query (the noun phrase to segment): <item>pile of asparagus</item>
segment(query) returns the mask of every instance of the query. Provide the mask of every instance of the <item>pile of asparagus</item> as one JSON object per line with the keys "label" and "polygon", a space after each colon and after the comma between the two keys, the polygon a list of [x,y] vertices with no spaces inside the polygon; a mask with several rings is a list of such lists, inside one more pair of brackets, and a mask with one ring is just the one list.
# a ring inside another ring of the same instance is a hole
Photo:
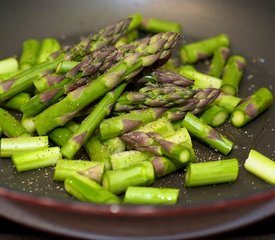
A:
{"label": "pile of asparagus", "polygon": [[[252,95],[242,99],[237,95],[240,82],[244,72],[246,62],[243,57],[236,55],[230,56],[229,38],[224,34],[200,41],[180,46],[181,65],[176,65],[171,51],[179,43],[181,28],[180,24],[156,19],[146,19],[139,13],[126,18],[85,37],[75,45],[62,47],[56,39],[48,38],[40,42],[35,39],[28,39],[23,44],[23,49],[19,61],[13,57],[0,61],[0,132],[5,136],[1,138],[1,157],[10,157],[19,172],[37,169],[43,167],[55,166],[54,181],[64,181],[66,191],[79,200],[97,203],[176,204],[180,189],[149,187],[155,179],[180,170],[185,169],[185,185],[188,187],[237,181],[239,164],[236,158],[215,161],[197,162],[190,135],[198,138],[211,147],[225,155],[229,154],[235,144],[215,128],[228,120],[236,127],[242,127],[270,107],[273,102],[272,92],[267,88],[261,88]],[[270,183],[275,184],[270,168],[274,171],[275,163],[253,149],[246,163],[247,169]],[[207,73],[196,70],[196,63],[212,57],[211,64]],[[80,149],[85,149],[89,160],[74,160]],[[140,30],[149,32],[147,37],[139,38]],[[9,109],[20,113],[20,118],[15,118]]]}

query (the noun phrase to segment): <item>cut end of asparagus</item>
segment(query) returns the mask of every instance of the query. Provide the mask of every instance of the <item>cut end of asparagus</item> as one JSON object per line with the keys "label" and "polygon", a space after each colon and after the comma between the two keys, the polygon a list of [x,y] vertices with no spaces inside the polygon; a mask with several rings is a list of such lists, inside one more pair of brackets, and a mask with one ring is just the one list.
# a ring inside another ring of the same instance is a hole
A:
{"label": "cut end of asparagus", "polygon": [[270,184],[275,185],[275,161],[274,161],[257,151],[253,149],[249,151],[249,155],[245,162],[244,166],[247,171],[258,177],[266,182]]}
{"label": "cut end of asparagus", "polygon": [[230,121],[234,127],[238,127],[238,128],[243,126],[243,124],[245,121],[245,117],[244,112],[239,110],[235,110],[232,114],[230,120]]}

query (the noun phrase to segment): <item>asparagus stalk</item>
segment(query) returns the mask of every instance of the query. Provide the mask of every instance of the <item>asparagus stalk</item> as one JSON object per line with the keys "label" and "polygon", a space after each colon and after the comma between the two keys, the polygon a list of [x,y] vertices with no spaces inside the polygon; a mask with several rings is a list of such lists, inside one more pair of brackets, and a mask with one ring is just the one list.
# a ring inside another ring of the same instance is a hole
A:
{"label": "asparagus stalk", "polygon": [[226,155],[230,152],[233,147],[233,142],[221,134],[216,130],[209,126],[204,122],[191,113],[189,112],[188,112],[183,120],[182,125],[192,134],[215,149],[216,149],[225,155]]}
{"label": "asparagus stalk", "polygon": [[238,92],[239,85],[245,69],[246,61],[242,56],[238,56],[236,55],[230,57],[225,67],[222,80],[222,85],[221,87],[224,93],[226,93],[230,95],[236,95]]}
{"label": "asparagus stalk", "polygon": [[[70,93],[62,100],[46,109],[35,118],[35,123],[39,134],[42,135],[56,127],[62,125],[75,116],[77,112],[90,104],[125,80],[129,80],[145,67],[152,65],[157,60],[167,56],[167,53],[171,51],[170,49],[174,46],[178,38],[178,34],[172,33],[162,33],[154,36],[144,43],[142,47],[146,46],[141,53],[134,53],[130,54],[110,69],[104,74],[100,76],[87,85],[79,88]],[[43,121],[47,118],[47,122]]]}
{"label": "asparagus stalk", "polygon": [[30,68],[36,64],[38,54],[40,46],[40,42],[38,40],[34,39],[28,39],[24,41],[22,45],[22,52],[20,57],[19,64],[20,70],[25,70]]}
{"label": "asparagus stalk", "polygon": [[14,72],[12,72],[1,74],[0,75],[0,82],[3,82],[13,77],[19,73],[20,73],[20,70]]}
{"label": "asparagus stalk", "polygon": [[65,144],[61,149],[62,155],[68,158],[72,158],[83,145],[103,119],[105,117],[109,115],[115,102],[124,90],[127,84],[128,83],[124,83],[119,86],[113,91],[108,92],[103,98],[96,106],[92,112],[82,121],[79,127],[76,131]]}
{"label": "asparagus stalk", "polygon": [[1,119],[0,123],[0,127],[5,135],[8,137],[26,137],[31,136],[31,134],[27,132],[27,130],[16,120],[14,116],[9,113],[9,112],[2,108],[0,108],[0,119]]}
{"label": "asparagus stalk", "polygon": [[149,162],[145,161],[122,169],[114,170],[109,170],[104,173],[102,181],[103,187],[109,191],[115,194],[120,194],[126,191],[127,187],[130,186],[143,186],[150,185],[153,183],[154,179],[154,170],[152,164]]}
{"label": "asparagus stalk", "polygon": [[204,122],[213,127],[217,127],[220,126],[225,123],[225,122],[228,118],[229,117],[229,113],[224,109],[218,106],[214,105],[209,108],[201,115],[200,120],[201,118]]}
{"label": "asparagus stalk", "polygon": [[57,40],[58,39],[52,38],[47,38],[43,39],[40,45],[37,55],[36,62],[38,64],[47,61],[50,55],[55,52],[59,51],[62,48]]}
{"label": "asparagus stalk", "polygon": [[214,100],[213,104],[218,106],[224,109],[229,113],[232,113],[236,106],[240,103],[241,99],[241,98],[234,96],[222,93]]}
{"label": "asparagus stalk", "polygon": [[65,126],[61,127],[58,127],[51,131],[48,135],[51,141],[58,146],[61,147],[65,144],[72,135],[73,133],[73,131],[72,131]]}
{"label": "asparagus stalk", "polygon": [[87,140],[85,144],[84,143],[84,147],[91,161],[93,161],[100,162],[104,164],[105,170],[107,170],[111,169],[110,155],[111,155],[106,145],[103,143],[98,135],[94,135],[87,139]]}
{"label": "asparagus stalk", "polygon": [[0,60],[0,74],[12,73],[18,71],[18,63],[17,59],[13,57],[11,57],[4,59]]}
{"label": "asparagus stalk", "polygon": [[191,155],[189,149],[182,145],[171,142],[163,138],[159,135],[156,133],[151,132],[147,133],[135,131],[122,135],[121,138],[125,143],[129,145],[135,149],[139,151],[143,151],[148,152],[155,155],[160,156],[164,155],[170,158],[176,162],[185,164],[189,162],[191,159]]}
{"label": "asparagus stalk", "polygon": [[121,169],[141,162],[148,161],[152,156],[150,153],[137,151],[135,150],[129,150],[131,151],[126,151],[118,153],[113,154],[110,156],[110,160],[111,164],[113,170]]}
{"label": "asparagus stalk", "polygon": [[[35,96],[27,103],[22,107],[22,111],[28,116],[34,116],[38,114],[42,111],[48,106],[52,104],[57,102],[64,94],[72,91],[81,86],[85,85],[94,78],[93,77],[106,71],[113,63],[117,61],[118,56],[118,52],[112,47],[96,50],[88,56],[80,63],[70,70],[66,75],[53,77],[55,76],[51,75],[53,79],[51,77],[47,78],[40,79],[36,84],[36,87],[40,86],[39,89],[42,90],[49,89]],[[76,76],[85,77],[78,80],[76,80]],[[86,76],[88,75],[92,75],[88,78]]]}
{"label": "asparagus stalk", "polygon": [[179,68],[179,73],[183,76],[187,78],[187,79],[194,80],[194,83],[193,88],[199,89],[204,88],[215,88],[219,89],[221,87],[222,83],[221,79],[219,79],[197,71],[195,68],[190,65],[186,65]]}
{"label": "asparagus stalk", "polygon": [[185,186],[190,187],[206,185],[222,183],[233,182],[237,180],[239,170],[238,161],[235,157],[231,159],[197,163],[192,163],[187,166],[185,178]]}
{"label": "asparagus stalk", "polygon": [[174,161],[164,156],[154,156],[149,159],[149,160],[152,164],[154,169],[155,175],[160,178],[176,171],[184,167],[186,167],[186,164],[181,164]]}
{"label": "asparagus stalk", "polygon": [[6,108],[14,110],[21,111],[21,109],[22,105],[26,104],[30,99],[31,98],[30,94],[25,92],[21,92],[8,100],[3,106]]}
{"label": "asparagus stalk", "polygon": [[171,122],[165,118],[163,117],[148,123],[138,128],[137,131],[146,132],[155,132],[166,138],[175,134],[175,130]]}
{"label": "asparagus stalk", "polygon": [[15,166],[17,171],[20,172],[32,170],[44,167],[53,166],[55,165],[59,158],[60,160],[61,158],[60,147],[52,147],[45,149],[41,149],[33,151],[24,152],[12,154],[12,159],[13,163]]}
{"label": "asparagus stalk", "polygon": [[60,62],[57,66],[55,70],[55,73],[60,75],[65,74],[67,73],[77,65],[80,63],[76,61],[68,61],[64,60]]}
{"label": "asparagus stalk", "polygon": [[180,33],[182,28],[180,23],[164,20],[161,19],[151,18],[146,19],[144,18],[141,25],[141,29],[145,31],[154,33],[165,32],[169,31],[174,32]]}
{"label": "asparagus stalk", "polygon": [[35,133],[36,129],[35,125],[34,124],[33,118],[25,116],[26,115],[23,115],[21,121],[22,126],[31,134]]}
{"label": "asparagus stalk", "polygon": [[55,166],[54,175],[53,179],[56,181],[63,181],[76,173],[87,177],[99,183],[101,182],[102,177],[104,170],[104,164],[99,162],[95,162],[84,160],[67,160],[59,159],[56,164]]}
{"label": "asparagus stalk", "polygon": [[102,121],[99,126],[100,130],[101,138],[104,140],[119,136],[125,133],[130,132],[145,124],[149,122],[151,122],[159,118],[166,110],[165,108],[147,108],[149,109],[141,110],[137,110],[131,111],[131,112],[124,115],[120,116],[113,117]]}
{"label": "asparagus stalk", "polygon": [[224,34],[219,34],[221,35],[214,36],[214,37],[199,41],[188,44],[185,45],[180,48],[180,56],[184,64],[189,64],[194,63],[200,60],[205,59],[213,55],[216,49],[220,47],[228,47],[229,45],[229,40],[228,36]]}
{"label": "asparagus stalk", "polygon": [[79,200],[87,202],[89,202],[101,204],[117,204],[121,202],[120,198],[105,189],[100,185],[94,181],[88,178],[89,177],[82,176],[79,174],[74,174],[65,180],[65,190]]}
{"label": "asparagus stalk", "polygon": [[128,110],[127,107],[131,110],[132,106],[134,107],[137,105],[143,107],[143,106],[154,107],[170,107],[175,105],[179,105],[185,103],[189,99],[193,97],[196,92],[189,88],[179,86],[172,84],[147,84],[141,88],[137,91],[126,92],[122,94],[122,95],[118,100],[118,102],[115,107],[115,110],[118,111]]}
{"label": "asparagus stalk", "polygon": [[146,187],[141,187],[129,186],[126,191],[124,199],[124,203],[133,204],[158,204],[156,205],[163,204],[167,205],[170,204],[174,204],[177,202],[179,193],[179,189],[173,188],[166,188]]}
{"label": "asparagus stalk", "polygon": [[267,88],[260,88],[253,94],[242,101],[240,103],[233,111],[230,117],[230,120],[233,126],[237,127],[241,127],[248,123],[270,107],[272,106],[273,102],[273,96],[271,91]]}
{"label": "asparagus stalk", "polygon": [[139,35],[138,31],[137,30],[133,30],[128,32],[116,42],[115,47],[120,47],[121,45],[128,44],[137,39],[138,39]]}
{"label": "asparagus stalk", "polygon": [[200,113],[216,99],[219,95],[221,91],[218,89],[212,88],[209,88],[205,89],[201,89],[197,91],[193,98],[189,99],[185,104],[178,106],[173,107],[168,110],[164,113],[164,117],[165,117],[171,121],[177,121],[183,119],[187,112],[191,112],[196,115]]}
{"label": "asparagus stalk", "polygon": [[30,137],[10,138],[2,138],[1,141],[0,145],[1,143],[0,156],[3,157],[11,157],[13,153],[14,154],[19,153],[48,148],[48,137],[46,136],[42,136],[38,137]]}
{"label": "asparagus stalk", "polygon": [[244,166],[247,171],[258,177],[266,182],[270,184],[275,185],[275,177],[274,173],[275,169],[275,162],[271,159],[267,157],[259,152],[253,149],[251,149],[249,153],[248,157],[245,162]]}
{"label": "asparagus stalk", "polygon": [[210,65],[208,73],[208,75],[218,78],[220,78],[223,74],[224,67],[228,58],[229,58],[230,52],[229,48],[225,47],[221,47],[217,49],[216,49],[214,53],[213,58]]}
{"label": "asparagus stalk", "polygon": [[[175,72],[171,71],[156,69],[158,70],[156,70],[149,74],[145,74],[144,76],[137,80],[137,83],[151,83],[168,84],[172,84],[183,87],[188,87],[192,85],[193,85],[194,81],[192,80],[190,80]],[[168,62],[170,60],[169,58]]]}
{"label": "asparagus stalk", "polygon": [[129,15],[129,18],[131,18],[131,21],[128,27],[127,32],[130,32],[138,28],[141,24],[143,19],[143,15],[139,13],[137,13]]}
{"label": "asparagus stalk", "polygon": [[3,82],[0,82],[0,102],[6,100],[27,89],[32,86],[33,80],[33,78],[37,76],[39,73],[43,73],[43,72],[55,69],[58,64],[59,60],[55,60],[57,61],[42,63],[38,65],[26,70],[19,73],[10,79],[7,80]]}
{"label": "asparagus stalk", "polygon": [[65,55],[63,59],[68,60],[80,61],[86,55],[98,49],[105,47],[114,45],[117,40],[125,34],[131,21],[129,17],[128,19],[123,19],[117,22],[102,29],[95,33],[83,38],[82,39],[81,41],[73,46],[64,49],[57,54],[55,54],[51,57],[55,58],[63,54]]}

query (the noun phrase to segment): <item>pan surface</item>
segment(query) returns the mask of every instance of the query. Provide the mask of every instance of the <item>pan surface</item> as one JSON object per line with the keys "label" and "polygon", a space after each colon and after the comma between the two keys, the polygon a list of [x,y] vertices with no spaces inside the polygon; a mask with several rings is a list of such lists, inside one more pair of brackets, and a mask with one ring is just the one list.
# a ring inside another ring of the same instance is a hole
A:
{"label": "pan surface", "polygon": [[[171,239],[176,238],[185,239],[204,236],[233,229],[266,217],[275,213],[275,188],[256,178],[243,170],[243,164],[251,147],[274,159],[275,151],[274,141],[275,123],[275,109],[273,107],[242,129],[235,129],[228,124],[219,129],[237,145],[228,157],[237,157],[240,161],[240,174],[236,183],[186,189],[183,185],[183,173],[179,172],[158,180],[155,186],[176,187],[181,189],[179,203],[174,207],[131,206],[102,206],[77,202],[64,192],[63,185],[52,181],[53,168],[48,168],[17,174],[9,159],[0,159],[0,215],[29,226],[54,233],[82,238],[117,238],[138,237]],[[23,40],[29,38],[57,37],[63,44],[75,42],[80,37],[136,12],[140,12],[147,17],[155,17],[180,22],[183,27],[184,41],[199,40],[222,33],[228,34],[231,40],[232,54],[242,54],[247,60],[247,69],[240,88],[240,96],[245,97],[262,86],[274,88],[275,49],[273,45],[275,41],[274,25],[275,21],[275,1],[239,1],[197,0],[193,1],[175,0],[166,1],[162,0],[110,1],[105,0],[89,1],[58,0],[54,1],[2,0],[0,6],[1,33],[0,42],[0,58],[18,54]],[[224,157],[198,142],[194,141],[194,146],[199,160],[213,160]]]}

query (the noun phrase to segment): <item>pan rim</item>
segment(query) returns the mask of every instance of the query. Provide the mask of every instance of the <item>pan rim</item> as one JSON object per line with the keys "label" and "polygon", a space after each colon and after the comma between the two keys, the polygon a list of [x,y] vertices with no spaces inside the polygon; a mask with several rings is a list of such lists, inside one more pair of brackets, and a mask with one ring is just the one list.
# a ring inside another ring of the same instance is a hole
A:
{"label": "pan rim", "polygon": [[58,199],[36,196],[30,194],[4,188],[0,186],[0,197],[15,202],[23,203],[29,205],[45,208],[55,209],[60,211],[85,214],[101,215],[102,216],[132,217],[169,216],[189,215],[198,214],[231,209],[238,208],[248,204],[253,205],[271,201],[275,199],[275,188],[271,188],[270,190],[251,194],[244,197],[240,197],[233,199],[221,200],[213,201],[206,203],[195,204],[191,206],[183,206],[179,204],[166,206],[152,205],[138,205],[116,204],[98,204],[75,201],[63,201]]}

